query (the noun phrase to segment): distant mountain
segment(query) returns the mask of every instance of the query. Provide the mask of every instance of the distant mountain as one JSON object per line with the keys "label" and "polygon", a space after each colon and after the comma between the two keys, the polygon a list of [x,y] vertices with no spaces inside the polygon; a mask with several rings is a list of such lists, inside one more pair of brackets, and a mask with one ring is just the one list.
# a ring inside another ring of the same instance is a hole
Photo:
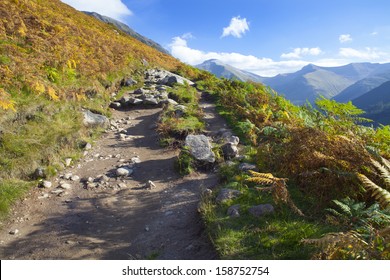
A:
{"label": "distant mountain", "polygon": [[355,99],[374,89],[387,81],[390,81],[390,62],[385,64],[372,64],[375,69],[364,78],[358,81],[349,87],[344,90],[338,95],[334,99],[339,102],[347,102],[351,100]]}
{"label": "distant mountain", "polygon": [[285,96],[286,98],[299,105],[306,103],[307,101],[312,102],[319,96],[321,95],[327,98],[331,98],[336,96],[351,85],[364,78],[375,70],[377,66],[376,64],[366,63],[355,63],[337,67],[322,67],[311,64],[307,65],[297,72],[288,74],[281,74],[271,78],[265,78],[263,82]]}
{"label": "distant mountain", "polygon": [[366,111],[365,117],[373,120],[379,123],[386,125],[390,124],[390,81],[387,81],[374,89],[368,92],[353,100],[352,99],[352,103],[356,106]]}
{"label": "distant mountain", "polygon": [[170,53],[159,44],[148,38],[136,32],[128,26],[125,24],[121,22],[106,16],[101,15],[95,12],[88,12],[84,11],[83,13],[92,16],[101,21],[113,25],[120,30],[147,45],[154,48],[163,53],[170,55]]}
{"label": "distant mountain", "polygon": [[241,70],[230,65],[226,64],[219,60],[215,59],[212,59],[205,61],[201,64],[194,66],[200,69],[205,70],[215,75],[220,78],[225,78],[234,80],[247,81],[261,82],[264,78],[253,73],[247,71]]}

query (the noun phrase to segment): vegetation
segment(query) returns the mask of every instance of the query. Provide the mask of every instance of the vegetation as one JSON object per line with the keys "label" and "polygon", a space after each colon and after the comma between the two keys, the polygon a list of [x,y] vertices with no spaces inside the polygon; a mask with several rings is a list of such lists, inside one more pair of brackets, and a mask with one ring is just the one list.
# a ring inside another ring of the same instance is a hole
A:
{"label": "vegetation", "polygon": [[[204,202],[203,214],[208,227],[223,258],[248,257],[277,258],[278,253],[288,250],[291,258],[389,258],[385,245],[388,223],[382,223],[380,227],[372,223],[373,232],[381,235],[360,236],[360,231],[349,232],[339,223],[330,222],[326,210],[336,201],[342,201],[346,198],[368,205],[369,211],[376,208],[374,199],[384,207],[388,205],[388,192],[385,187],[380,187],[368,178],[378,176],[376,169],[384,176],[389,174],[387,167],[372,161],[380,156],[388,157],[388,147],[390,140],[387,127],[376,128],[360,125],[369,121],[359,116],[364,113],[349,103],[343,104],[322,98],[316,100],[316,107],[309,105],[296,107],[269,88],[259,84],[225,80],[216,81],[212,77],[198,83],[201,88],[210,92],[217,97],[221,114],[225,116],[237,133],[256,153],[246,157],[257,165],[261,172],[249,173],[240,171],[236,165],[221,168],[225,186],[243,191],[243,195],[224,205],[212,205],[209,199]],[[333,242],[331,247],[318,246],[311,249],[305,247],[315,243],[308,240],[334,240],[330,236],[345,237],[344,241],[359,236],[365,243],[356,240],[353,246],[355,253],[364,247],[360,244],[368,244],[364,255],[338,253],[346,248]],[[261,203],[271,203],[278,206],[275,214],[257,219],[248,216],[248,207]],[[276,237],[265,229],[270,220],[274,220],[285,225],[278,229],[283,232],[288,229],[290,234],[296,236],[287,240],[282,236]],[[229,218],[226,213],[227,207],[240,203],[242,219]],[[257,254],[252,255],[254,246],[260,247],[272,239],[273,250],[264,256],[264,251],[257,250]],[[232,247],[230,251],[225,250],[225,241],[233,238],[234,242],[229,243]],[[298,237],[303,228],[317,228]],[[243,240],[251,240],[252,244],[250,248],[243,245]],[[299,221],[300,227],[291,226]],[[290,188],[285,184],[288,177]],[[270,185],[260,188],[255,185]],[[258,225],[262,226],[259,234]],[[382,162],[388,163],[384,158]],[[253,193],[256,189],[261,191]]]}
{"label": "vegetation", "polygon": [[69,157],[75,159],[79,158],[80,144],[96,136],[99,131],[89,131],[81,125],[81,107],[109,115],[108,106],[111,94],[118,91],[121,79],[129,75],[141,82],[146,63],[151,67],[162,67],[168,70],[188,71],[180,62],[173,58],[141,43],[133,38],[89,16],[79,12],[57,0],[5,0],[0,2],[0,167],[0,187],[1,199],[0,214],[7,212],[9,204],[22,195],[26,185],[34,186],[31,175],[35,168],[40,167],[50,170],[52,175],[63,166],[64,158]]}

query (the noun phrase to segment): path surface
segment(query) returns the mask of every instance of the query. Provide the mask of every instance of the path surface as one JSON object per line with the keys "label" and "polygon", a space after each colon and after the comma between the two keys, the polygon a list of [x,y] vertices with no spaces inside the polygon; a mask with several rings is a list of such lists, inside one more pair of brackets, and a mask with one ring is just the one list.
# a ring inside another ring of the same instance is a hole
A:
{"label": "path surface", "polygon": [[[215,259],[217,256],[204,230],[201,219],[197,211],[201,189],[215,187],[219,181],[215,173],[198,173],[181,178],[174,169],[174,162],[178,151],[161,148],[158,143],[158,138],[154,129],[161,108],[140,108],[127,111],[114,111],[113,118],[120,122],[120,128],[125,129],[130,137],[126,140],[119,140],[118,132],[110,131],[96,143],[91,151],[75,167],[67,169],[63,174],[70,172],[82,178],[96,178],[100,174],[108,175],[109,181],[96,188],[85,188],[85,184],[73,181],[71,190],[61,197],[51,194],[50,190],[34,189],[24,201],[16,205],[10,220],[4,225],[0,235],[0,259],[146,259],[150,258],[161,259]],[[214,105],[204,96],[201,101],[201,105],[204,109],[208,132],[213,132],[224,126],[225,122],[215,111]],[[121,163],[129,162],[136,155],[141,160],[135,166],[133,175],[123,180],[118,180],[112,175]],[[144,187],[148,180],[154,181],[156,188],[149,190]],[[19,232],[13,235],[8,232],[15,229]],[[50,194],[48,198],[41,198],[46,193]]]}

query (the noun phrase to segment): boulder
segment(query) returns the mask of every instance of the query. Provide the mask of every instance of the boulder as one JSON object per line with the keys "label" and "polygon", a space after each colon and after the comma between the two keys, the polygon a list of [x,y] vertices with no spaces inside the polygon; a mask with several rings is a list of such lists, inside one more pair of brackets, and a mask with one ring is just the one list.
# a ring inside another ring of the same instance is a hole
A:
{"label": "boulder", "polygon": [[256,217],[260,217],[265,215],[270,214],[274,212],[274,208],[273,205],[269,204],[259,204],[261,205],[254,206],[248,209],[249,213]]}
{"label": "boulder", "polygon": [[217,204],[218,203],[222,203],[228,200],[233,199],[241,195],[241,192],[237,190],[232,189],[228,189],[224,188],[222,189],[221,189],[216,199]]}
{"label": "boulder", "polygon": [[100,127],[107,128],[109,125],[109,119],[106,117],[102,115],[93,113],[92,112],[88,110],[84,110],[83,113],[83,124],[87,127]]}
{"label": "boulder", "polygon": [[214,163],[215,161],[215,155],[211,148],[211,145],[209,139],[204,135],[188,135],[185,140],[185,146],[187,146],[188,147],[191,154],[195,159],[201,162],[210,163]]}

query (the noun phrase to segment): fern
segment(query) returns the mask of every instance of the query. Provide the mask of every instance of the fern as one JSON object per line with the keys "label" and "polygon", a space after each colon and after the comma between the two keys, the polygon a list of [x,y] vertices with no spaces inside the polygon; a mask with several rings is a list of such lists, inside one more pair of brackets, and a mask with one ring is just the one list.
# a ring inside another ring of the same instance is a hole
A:
{"label": "fern", "polygon": [[390,193],[386,190],[382,188],[377,185],[364,175],[362,174],[358,174],[359,179],[367,190],[370,190],[372,193],[372,197],[375,198],[384,209],[390,209]]}
{"label": "fern", "polygon": [[288,205],[294,212],[300,216],[305,216],[302,212],[294,203],[291,198],[287,189],[286,180],[288,179],[284,178],[279,178],[275,177],[270,173],[261,173],[253,171],[249,171],[252,177],[247,179],[247,181],[256,183],[260,185],[272,185],[269,187],[256,188],[261,191],[271,191],[274,200],[276,204],[282,203]]}
{"label": "fern", "polygon": [[382,158],[382,162],[385,164],[383,165],[376,161],[372,159],[371,161],[372,163],[380,173],[381,175],[381,176],[388,187],[390,186],[390,167],[389,163],[386,159]]}

